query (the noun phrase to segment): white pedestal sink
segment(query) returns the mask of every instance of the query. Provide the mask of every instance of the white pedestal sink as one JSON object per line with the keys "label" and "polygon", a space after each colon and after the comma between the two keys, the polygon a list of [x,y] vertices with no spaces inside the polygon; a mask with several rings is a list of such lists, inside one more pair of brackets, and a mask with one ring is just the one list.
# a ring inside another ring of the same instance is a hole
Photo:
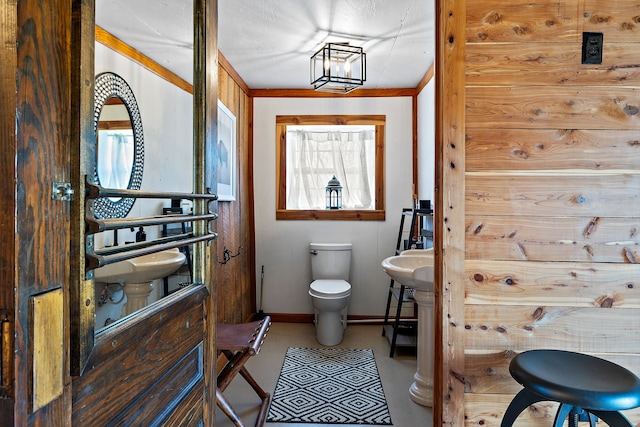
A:
{"label": "white pedestal sink", "polygon": [[144,307],[148,304],[148,298],[153,288],[153,281],[167,276],[179,269],[184,263],[186,259],[184,254],[175,248],[118,262],[101,267],[94,270],[94,281],[105,283],[120,283],[124,285],[123,289],[128,299],[122,309],[123,317]]}
{"label": "white pedestal sink", "polygon": [[417,370],[414,376],[414,381],[409,390],[411,399],[417,404],[432,407],[433,403],[433,373],[434,355],[433,351],[434,335],[433,315],[434,293],[434,261],[432,248],[425,250],[408,250],[401,253],[401,255],[387,258],[381,263],[383,269],[394,281],[411,288],[415,289],[414,297],[418,305]]}

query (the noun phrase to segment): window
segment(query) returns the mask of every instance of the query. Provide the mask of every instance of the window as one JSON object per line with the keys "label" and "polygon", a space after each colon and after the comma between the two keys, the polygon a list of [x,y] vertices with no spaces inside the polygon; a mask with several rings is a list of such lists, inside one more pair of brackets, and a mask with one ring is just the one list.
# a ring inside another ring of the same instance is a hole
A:
{"label": "window", "polygon": [[[309,220],[317,219],[334,220],[384,220],[384,158],[385,116],[379,115],[352,116],[276,116],[276,127],[277,149],[276,219]],[[339,179],[343,187],[342,210],[325,210],[325,187],[334,174]]]}

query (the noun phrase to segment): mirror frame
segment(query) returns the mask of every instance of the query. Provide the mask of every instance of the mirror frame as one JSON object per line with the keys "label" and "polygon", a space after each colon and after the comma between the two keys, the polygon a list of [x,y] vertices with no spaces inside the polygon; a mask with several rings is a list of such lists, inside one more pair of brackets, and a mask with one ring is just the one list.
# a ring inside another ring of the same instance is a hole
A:
{"label": "mirror frame", "polygon": [[[144,138],[141,118],[136,99],[130,87],[124,79],[115,73],[106,72],[98,74],[95,78],[94,107],[94,130],[97,139],[99,118],[103,107],[109,98],[116,97],[121,99],[128,112],[132,125],[134,140],[134,161],[127,189],[137,190],[141,189],[144,161]],[[94,201],[94,214],[97,218],[104,219],[123,218],[127,216],[135,202],[136,198],[122,198],[115,200],[108,198],[99,198]],[[100,181],[97,171],[97,148],[95,166],[93,173],[93,182],[100,185]]]}

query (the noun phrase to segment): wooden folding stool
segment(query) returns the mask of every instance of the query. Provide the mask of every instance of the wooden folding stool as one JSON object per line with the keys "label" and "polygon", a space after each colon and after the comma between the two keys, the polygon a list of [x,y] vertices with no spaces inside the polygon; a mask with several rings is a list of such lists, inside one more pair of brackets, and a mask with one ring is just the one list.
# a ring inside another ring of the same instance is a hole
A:
{"label": "wooden folding stool", "polygon": [[262,389],[244,366],[249,358],[258,354],[265,339],[271,325],[271,320],[268,315],[262,320],[241,324],[217,324],[216,345],[218,351],[226,357],[227,361],[225,365],[217,376],[217,387],[216,392],[217,404],[221,409],[233,422],[235,426],[244,427],[239,417],[223,394],[224,391],[238,373],[245,379],[262,400],[259,413],[256,422],[256,426],[262,426],[265,420],[270,400],[270,394]]}

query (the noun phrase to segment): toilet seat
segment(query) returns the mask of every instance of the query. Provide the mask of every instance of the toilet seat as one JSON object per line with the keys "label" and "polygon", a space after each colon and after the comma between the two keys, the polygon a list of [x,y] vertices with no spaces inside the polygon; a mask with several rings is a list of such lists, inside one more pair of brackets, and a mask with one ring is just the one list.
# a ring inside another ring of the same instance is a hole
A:
{"label": "toilet seat", "polygon": [[310,296],[315,296],[323,298],[339,298],[349,296],[351,292],[351,286],[346,280],[321,279],[313,281],[310,285],[309,292]]}

